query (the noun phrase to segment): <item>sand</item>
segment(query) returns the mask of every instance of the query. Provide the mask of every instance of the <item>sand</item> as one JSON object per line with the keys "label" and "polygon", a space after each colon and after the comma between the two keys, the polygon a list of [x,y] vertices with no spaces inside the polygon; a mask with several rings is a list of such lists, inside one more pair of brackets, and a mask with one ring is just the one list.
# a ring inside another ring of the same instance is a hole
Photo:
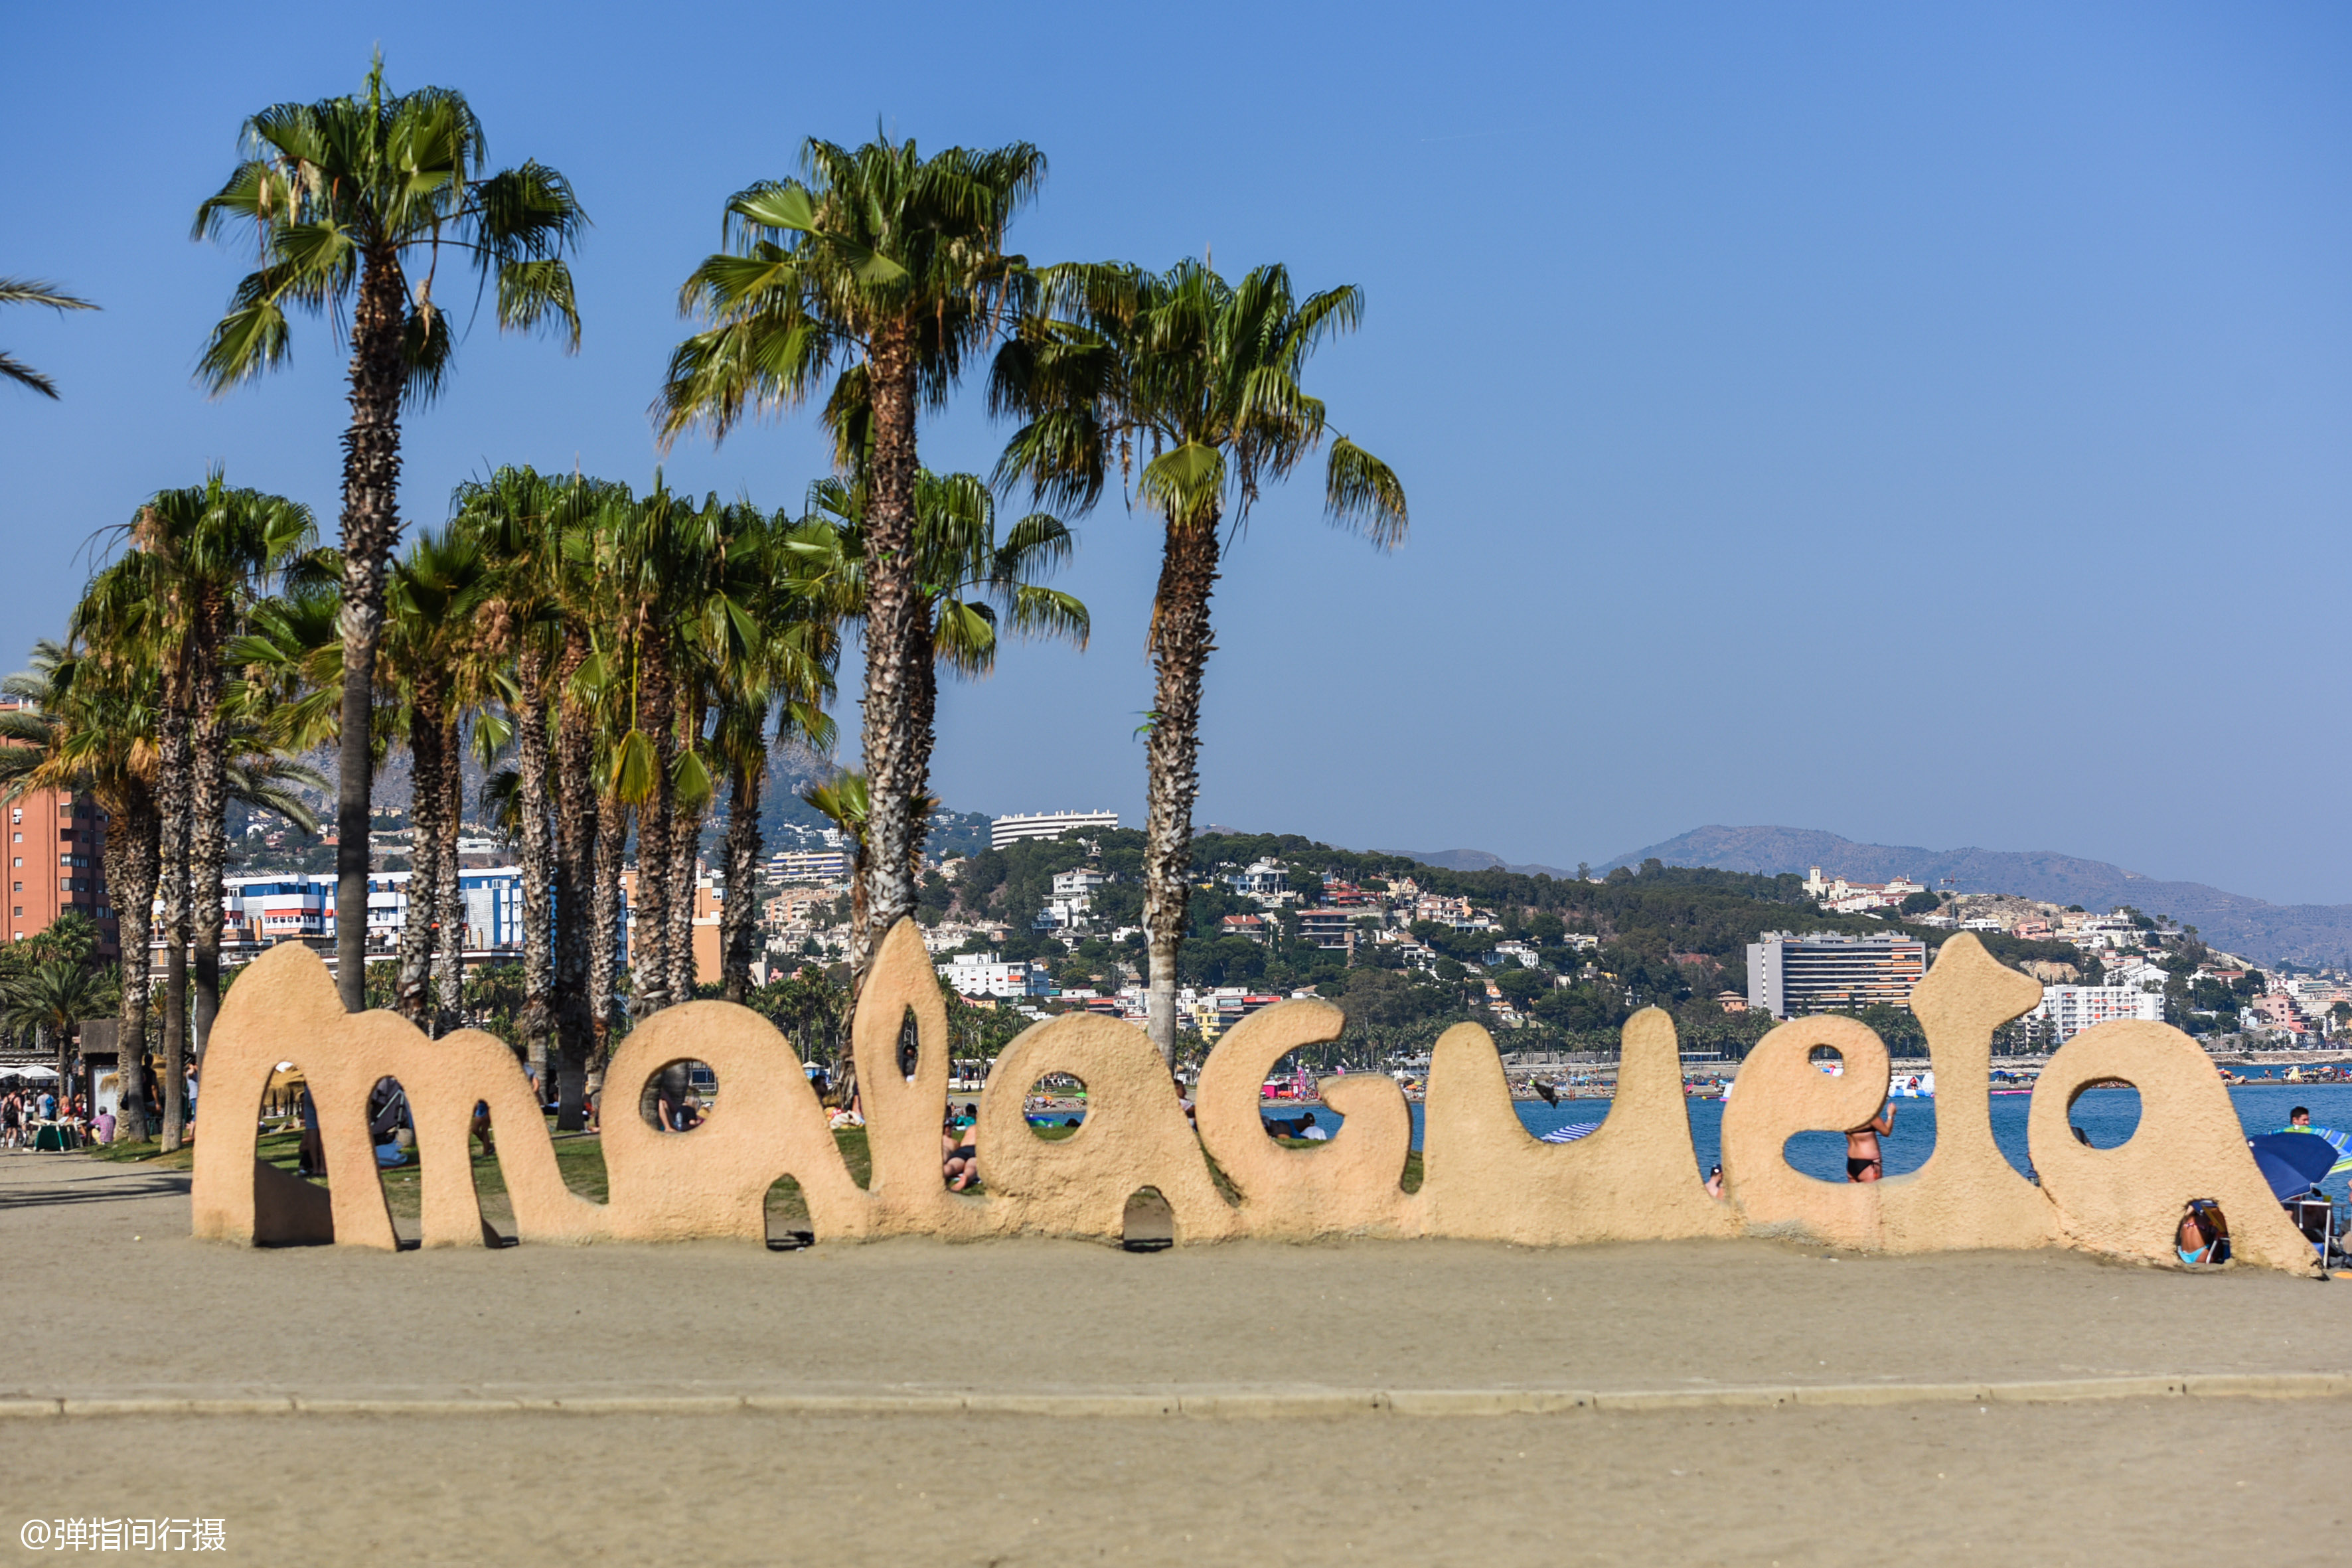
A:
{"label": "sand", "polygon": [[[1871,1258],[1776,1243],[1660,1244],[1545,1251],[1457,1243],[1219,1247],[1138,1255],[1083,1244],[903,1242],[781,1253],[720,1245],[374,1255],[320,1248],[247,1252],[188,1241],[184,1180],[54,1156],[0,1156],[0,1300],[14,1347],[0,1394],[42,1397],[286,1395],[412,1401],[423,1398],[1462,1389],[1687,1391],[1981,1383],[2352,1371],[2352,1287],[2239,1270],[2199,1277],[2045,1253]],[[1555,1563],[2341,1562],[2343,1450],[2352,1399],[2197,1397],[1433,1416],[1224,1418],[925,1414],[68,1415],[0,1421],[9,1516],[197,1514],[226,1519],[232,1563],[348,1562],[392,1552],[422,1563],[877,1563],[1241,1562]]]}

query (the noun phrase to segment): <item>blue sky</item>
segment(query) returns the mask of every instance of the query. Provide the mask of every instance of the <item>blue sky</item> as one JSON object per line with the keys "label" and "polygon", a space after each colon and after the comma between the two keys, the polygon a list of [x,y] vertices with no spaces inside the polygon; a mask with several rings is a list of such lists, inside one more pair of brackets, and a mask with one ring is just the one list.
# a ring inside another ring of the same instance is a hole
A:
{"label": "blue sky", "polygon": [[[1218,592],[1200,819],[1382,847],[1485,847],[1517,860],[1596,860],[1709,821],[1816,826],[1874,841],[2064,850],[2280,900],[2352,900],[2341,624],[2352,479],[2352,15],[2324,5],[1029,6],[453,6],[305,8],[42,7],[14,18],[0,70],[0,207],[12,215],[0,272],[51,278],[106,306],[101,316],[0,315],[0,343],[58,377],[60,405],[0,387],[7,573],[0,575],[0,650],[59,631],[94,532],[212,464],[336,514],[343,352],[322,322],[298,322],[293,368],[215,403],[189,376],[241,258],[186,238],[193,206],[231,167],[241,117],[268,102],[355,89],[379,42],[395,86],[458,86],[486,120],[495,162],[538,156],[572,176],[596,223],[577,266],[586,343],[578,356],[477,327],[449,396],[408,426],[404,513],[437,523],[457,480],[511,460],[646,481],[659,460],[644,411],[681,325],[673,301],[736,188],[790,170],[801,137],[1038,143],[1052,174],[1013,240],[1034,258],[1284,260],[1304,287],[1361,284],[1369,317],[1312,367],[1339,427],[1393,463],[1412,494],[1412,539],[1388,557],[1322,523],[1311,483],[1262,502]],[[1113,500],[1085,520],[1072,586],[1095,610],[1093,647],[1013,647],[992,680],[944,692],[935,786],[956,806],[992,811],[1140,805],[1153,531]],[[824,457],[804,417],[670,453],[672,484],[795,503]],[[986,468],[1001,437],[971,399],[923,434],[932,467]]]}

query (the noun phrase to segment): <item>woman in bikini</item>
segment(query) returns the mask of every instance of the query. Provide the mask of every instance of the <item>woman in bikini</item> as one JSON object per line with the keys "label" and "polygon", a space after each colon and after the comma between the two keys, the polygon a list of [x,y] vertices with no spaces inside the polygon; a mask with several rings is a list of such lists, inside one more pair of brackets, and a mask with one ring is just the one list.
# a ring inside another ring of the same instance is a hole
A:
{"label": "woman in bikini", "polygon": [[1847,1131],[1848,1148],[1846,1165],[1849,1183],[1876,1182],[1884,1177],[1884,1167],[1881,1137],[1891,1134],[1895,1114],[1890,1101],[1883,1101],[1879,1113],[1867,1122]]}
{"label": "woman in bikini", "polygon": [[979,1176],[976,1146],[964,1141],[963,1130],[959,1128],[951,1110],[944,1121],[942,1128],[943,1176],[950,1190],[961,1191],[967,1190]]}

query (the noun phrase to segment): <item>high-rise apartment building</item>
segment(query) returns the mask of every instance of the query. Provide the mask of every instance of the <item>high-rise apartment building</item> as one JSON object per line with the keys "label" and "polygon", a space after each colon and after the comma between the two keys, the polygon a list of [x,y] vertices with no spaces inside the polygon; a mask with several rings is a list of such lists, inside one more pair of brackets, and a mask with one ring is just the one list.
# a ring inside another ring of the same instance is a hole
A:
{"label": "high-rise apartment building", "polygon": [[2095,986],[2057,984],[2044,986],[2042,1001],[2029,1016],[2044,1021],[2061,1043],[2086,1029],[2116,1018],[2161,1021],[2164,1016],[2162,994],[2131,986]]}
{"label": "high-rise apartment building", "polygon": [[1818,931],[1800,937],[1785,931],[1769,933],[1747,947],[1749,1005],[1781,1018],[1832,1011],[1856,1010],[1877,1003],[1907,1009],[1911,994],[1926,972],[1926,946],[1922,941],[1894,936],[1853,936]]}
{"label": "high-rise apartment building", "polygon": [[40,933],[68,910],[89,917],[99,929],[102,956],[119,959],[116,920],[106,891],[102,863],[105,816],[89,796],[44,789],[26,793],[7,806],[8,933],[11,941],[23,941]]}
{"label": "high-rise apartment building", "polygon": [[[68,910],[82,913],[97,924],[101,955],[111,960],[120,956],[117,923],[105,884],[102,858],[107,816],[89,795],[53,790],[28,791],[7,805],[7,922],[4,928],[9,940],[21,942],[40,933]],[[0,700],[0,710],[26,706],[16,699]]]}
{"label": "high-rise apartment building", "polygon": [[1097,811],[1003,816],[992,819],[991,847],[999,850],[1013,843],[1026,839],[1055,839],[1069,832],[1099,832],[1115,830],[1120,826],[1118,813],[1111,811]]}

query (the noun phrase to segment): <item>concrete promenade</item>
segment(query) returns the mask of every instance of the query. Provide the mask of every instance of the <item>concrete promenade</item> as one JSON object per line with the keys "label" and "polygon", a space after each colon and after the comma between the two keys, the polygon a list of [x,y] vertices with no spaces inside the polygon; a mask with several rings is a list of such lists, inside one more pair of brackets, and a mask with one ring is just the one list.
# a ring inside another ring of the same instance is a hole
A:
{"label": "concrete promenade", "polygon": [[0,1156],[0,1299],[14,1351],[0,1379],[8,1536],[28,1517],[165,1513],[224,1518],[232,1562],[342,1562],[394,1552],[423,1563],[1050,1563],[1067,1562],[1731,1563],[2342,1561],[2351,1551],[2351,1286],[2235,1270],[2202,1277],[2039,1253],[1875,1258],[1767,1242],[1616,1246],[1549,1252],[1464,1243],[1220,1246],[1138,1256],[1076,1243],[830,1245],[787,1254],[712,1244],[367,1255],[323,1248],[248,1252],[189,1241],[184,1178],[61,1156]]}

